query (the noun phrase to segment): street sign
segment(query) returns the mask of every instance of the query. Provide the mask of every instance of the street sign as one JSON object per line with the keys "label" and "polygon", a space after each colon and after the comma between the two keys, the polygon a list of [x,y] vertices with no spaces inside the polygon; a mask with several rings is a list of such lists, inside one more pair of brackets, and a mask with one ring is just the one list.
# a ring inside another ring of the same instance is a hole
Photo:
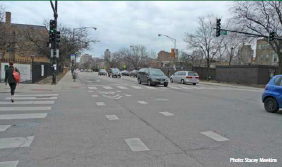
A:
{"label": "street sign", "polygon": [[75,60],[75,55],[73,53],[71,56],[71,60]]}
{"label": "street sign", "polygon": [[222,35],[227,35],[227,31],[225,30],[221,30],[220,33]]}

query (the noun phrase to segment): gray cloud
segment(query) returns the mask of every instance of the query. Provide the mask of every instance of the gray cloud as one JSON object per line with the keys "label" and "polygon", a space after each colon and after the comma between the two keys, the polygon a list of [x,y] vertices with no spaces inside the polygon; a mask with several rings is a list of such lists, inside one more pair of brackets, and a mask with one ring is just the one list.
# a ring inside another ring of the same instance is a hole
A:
{"label": "gray cloud", "polygon": [[[89,30],[89,34],[94,38],[98,38],[101,42],[91,46],[91,50],[84,52],[96,56],[101,56],[106,48],[110,49],[113,52],[120,48],[138,44],[145,45],[148,49],[157,51],[164,50],[168,51],[173,47],[173,43],[168,39],[164,37],[158,37],[157,34],[165,34],[177,39],[177,48],[184,51],[187,45],[183,42],[184,32],[194,32],[197,26],[197,18],[204,15],[213,14],[217,16],[228,16],[228,10],[232,2],[227,2],[219,1],[209,2],[205,1],[201,2],[188,1],[184,2],[161,1],[142,2],[134,1],[136,2],[119,1],[115,2],[103,1],[84,1],[80,2],[70,1],[58,1],[59,13],[59,23],[73,28],[87,26],[93,26],[98,28],[98,31]],[[32,24],[41,25],[45,19],[53,18],[51,6],[49,1],[44,1],[38,2],[34,1],[26,2],[17,2],[4,2],[4,5],[8,11],[12,12],[12,22],[17,23]]]}

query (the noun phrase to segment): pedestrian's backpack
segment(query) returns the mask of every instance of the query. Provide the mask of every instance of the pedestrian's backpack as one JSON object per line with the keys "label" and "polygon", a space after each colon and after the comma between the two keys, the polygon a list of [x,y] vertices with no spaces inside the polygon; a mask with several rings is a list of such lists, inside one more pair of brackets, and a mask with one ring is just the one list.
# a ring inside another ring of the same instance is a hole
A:
{"label": "pedestrian's backpack", "polygon": [[18,83],[19,83],[21,78],[20,77],[19,71],[18,73],[15,69],[15,67],[13,71],[13,76],[17,84]]}

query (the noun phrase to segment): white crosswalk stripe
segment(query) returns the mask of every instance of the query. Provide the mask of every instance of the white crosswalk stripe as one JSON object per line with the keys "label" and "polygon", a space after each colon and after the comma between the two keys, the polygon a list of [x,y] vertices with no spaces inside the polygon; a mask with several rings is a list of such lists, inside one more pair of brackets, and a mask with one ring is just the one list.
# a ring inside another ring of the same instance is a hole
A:
{"label": "white crosswalk stripe", "polygon": [[6,131],[10,126],[11,128],[11,125],[0,125],[0,132]]}
{"label": "white crosswalk stripe", "polygon": [[[40,98],[42,97],[14,97],[15,100],[54,100],[58,98],[56,97],[46,97]],[[9,100],[12,98],[8,97],[6,98],[5,99],[5,100]]]}
{"label": "white crosswalk stripe", "polygon": [[47,115],[47,113],[31,113],[29,114],[0,114],[0,120],[6,120],[21,119],[34,119],[45,118]]}
{"label": "white crosswalk stripe", "polygon": [[137,86],[131,86],[132,88],[137,89],[143,89],[141,87]]}
{"label": "white crosswalk stripe", "polygon": [[104,89],[114,89],[112,87],[108,86],[103,86]]}
{"label": "white crosswalk stripe", "polygon": [[170,87],[170,88],[175,89],[181,89],[179,87],[171,86]]}
{"label": "white crosswalk stripe", "polygon": [[47,110],[51,110],[51,107],[0,107],[0,111],[38,111]]}
{"label": "white crosswalk stripe", "polygon": [[96,87],[88,87],[88,89],[92,90],[96,90],[98,88]]}
{"label": "white crosswalk stripe", "polygon": [[145,88],[150,89],[157,89],[157,88],[149,86],[144,86]]}
{"label": "white crosswalk stripe", "polygon": [[7,105],[5,104],[10,105],[25,104],[54,104],[54,101],[16,101],[13,103],[5,101],[4,102],[0,102],[0,106],[2,104],[3,105]]}
{"label": "white crosswalk stripe", "polygon": [[127,87],[123,86],[116,86],[120,89],[129,89]]}
{"label": "white crosswalk stripe", "polygon": [[17,167],[17,166],[19,162],[20,161],[3,161],[5,162],[0,162],[0,167]]}
{"label": "white crosswalk stripe", "polygon": [[31,144],[34,138],[34,136],[30,136],[28,137],[22,137],[6,138],[0,138],[0,149],[12,148],[25,147],[29,147]]}
{"label": "white crosswalk stripe", "polygon": [[58,94],[19,94],[17,95],[14,96],[16,97],[30,96],[35,97],[51,97],[58,96]]}

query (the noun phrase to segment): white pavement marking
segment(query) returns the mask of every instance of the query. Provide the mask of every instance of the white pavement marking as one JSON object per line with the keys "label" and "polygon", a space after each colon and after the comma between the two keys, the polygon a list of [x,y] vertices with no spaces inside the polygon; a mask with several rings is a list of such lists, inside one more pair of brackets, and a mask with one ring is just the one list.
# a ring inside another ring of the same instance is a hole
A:
{"label": "white pavement marking", "polygon": [[95,91],[88,91],[90,93]]}
{"label": "white pavement marking", "polygon": [[108,86],[103,86],[104,89],[114,89],[112,87]]}
{"label": "white pavement marking", "polygon": [[11,128],[11,125],[0,125],[0,132],[6,131],[10,126]]}
{"label": "white pavement marking", "polygon": [[31,114],[1,114],[0,116],[0,120],[5,120],[20,119],[32,119],[41,118],[45,118],[47,115],[47,113],[33,113]]}
{"label": "white pavement marking", "polygon": [[25,96],[38,97],[47,97],[54,96],[58,96],[58,94],[18,94],[20,95],[15,95],[15,97],[20,97],[21,95],[21,97]]}
{"label": "white pavement marking", "polygon": [[92,90],[97,89],[97,87],[88,87],[88,89]]}
{"label": "white pavement marking", "polygon": [[[54,100],[58,98],[56,97],[49,97],[47,98],[43,97],[45,98],[33,97],[14,97],[15,100]],[[8,97],[4,100],[9,100],[12,98]]]}
{"label": "white pavement marking", "polygon": [[127,87],[123,86],[116,86],[120,89],[129,89]]}
{"label": "white pavement marking", "polygon": [[156,89],[156,88],[149,86],[144,86],[145,88],[150,89]]}
{"label": "white pavement marking", "polygon": [[36,111],[47,110],[51,110],[51,107],[0,107],[0,111]]}
{"label": "white pavement marking", "polygon": [[2,104],[7,104],[11,105],[12,103],[12,105],[21,104],[54,104],[54,101],[15,101],[14,103],[8,102],[0,102],[0,106]]}
{"label": "white pavement marking", "polygon": [[179,88],[174,86],[170,86],[170,88],[175,89],[181,89]]}
{"label": "white pavement marking", "polygon": [[137,89],[143,89],[141,87],[137,86],[131,86],[132,88]]}
{"label": "white pavement marking", "polygon": [[138,101],[138,103],[143,104],[149,104],[147,102],[143,101]]}
{"label": "white pavement marking", "polygon": [[110,120],[119,120],[119,118],[115,115],[106,115],[107,119]]}
{"label": "white pavement marking", "polygon": [[170,99],[166,99],[158,98],[155,100],[160,101],[168,101]]}
{"label": "white pavement marking", "polygon": [[158,112],[164,115],[165,116],[173,116],[174,114],[167,112]]}
{"label": "white pavement marking", "polygon": [[99,106],[105,105],[105,103],[103,102],[97,102],[95,103]]}
{"label": "white pavement marking", "polygon": [[125,94],[126,97],[129,97],[133,95]]}
{"label": "white pavement marking", "polygon": [[92,97],[98,97],[98,95],[92,95]]}
{"label": "white pavement marking", "polygon": [[117,91],[115,92],[120,93],[122,91]]}
{"label": "white pavement marking", "polygon": [[5,162],[0,162],[0,167],[16,167],[18,165],[19,161],[3,161]]}
{"label": "white pavement marking", "polygon": [[138,138],[131,138],[129,139],[125,139],[126,142],[133,152],[134,151],[146,151],[150,149]]}
{"label": "white pavement marking", "polygon": [[30,136],[25,138],[24,137],[20,137],[8,138],[0,138],[0,149],[11,148],[25,147],[29,147],[31,144],[34,138],[34,136]]}
{"label": "white pavement marking", "polygon": [[183,89],[194,89],[192,87],[186,86],[188,87],[182,86],[180,87]]}
{"label": "white pavement marking", "polygon": [[203,134],[211,138],[216,141],[226,141],[230,140],[218,134],[211,131],[207,131],[205,132],[200,132]]}

